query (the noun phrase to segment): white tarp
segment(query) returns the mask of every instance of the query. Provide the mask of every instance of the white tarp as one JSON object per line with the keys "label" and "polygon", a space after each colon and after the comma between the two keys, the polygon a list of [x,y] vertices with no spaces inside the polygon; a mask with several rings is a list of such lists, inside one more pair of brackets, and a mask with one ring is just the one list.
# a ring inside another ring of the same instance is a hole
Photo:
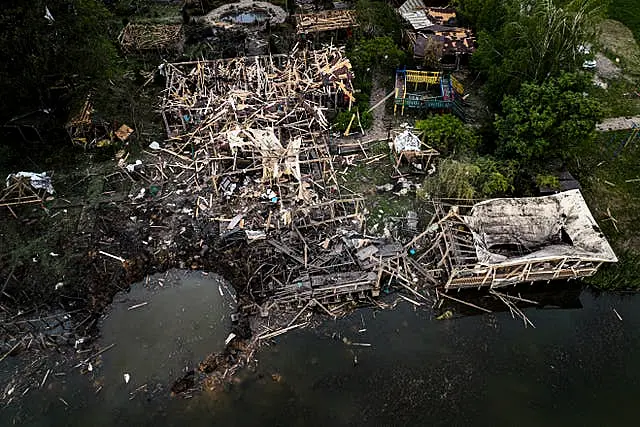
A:
{"label": "white tarp", "polygon": [[46,172],[40,173],[30,172],[26,172],[23,171],[8,175],[6,179],[6,186],[10,187],[12,178],[28,178],[30,181],[30,185],[35,189],[44,189],[48,194],[53,194],[55,191],[52,185],[51,177],[48,176]]}
{"label": "white tarp", "polygon": [[[534,259],[580,258],[586,260],[608,262],[617,262],[616,256],[592,215],[579,190],[571,190],[553,195],[541,197],[498,199],[487,200],[474,205],[469,215],[461,217],[473,233],[478,261],[484,265],[492,265],[507,264]],[[491,251],[492,247],[515,244],[525,248],[531,248],[532,252],[519,256],[507,256]]]}
{"label": "white tarp", "polygon": [[404,151],[420,151],[421,141],[418,137],[408,130],[404,130],[403,132],[398,135],[394,139],[394,148],[396,153],[400,153]]}

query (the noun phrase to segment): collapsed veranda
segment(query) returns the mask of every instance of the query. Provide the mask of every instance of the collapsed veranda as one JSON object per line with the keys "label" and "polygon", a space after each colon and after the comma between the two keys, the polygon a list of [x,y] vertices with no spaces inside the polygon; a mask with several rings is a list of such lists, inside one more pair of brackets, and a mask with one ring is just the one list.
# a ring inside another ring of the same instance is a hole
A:
{"label": "collapsed veranda", "polygon": [[438,221],[438,234],[431,249],[435,252],[437,263],[444,271],[444,290],[485,287],[494,288],[520,283],[566,279],[576,279],[593,275],[603,263],[617,263],[617,258],[589,210],[579,190],[572,190],[549,196],[524,198],[493,199],[475,204],[465,215],[458,209],[453,209]]}

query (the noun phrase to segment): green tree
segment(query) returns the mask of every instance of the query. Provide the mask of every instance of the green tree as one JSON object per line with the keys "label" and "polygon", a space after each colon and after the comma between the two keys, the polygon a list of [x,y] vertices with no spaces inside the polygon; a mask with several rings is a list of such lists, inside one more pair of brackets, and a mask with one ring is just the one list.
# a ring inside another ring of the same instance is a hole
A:
{"label": "green tree", "polygon": [[391,37],[385,36],[379,37],[360,39],[349,52],[348,56],[353,65],[356,69],[356,72],[367,73],[377,69],[393,68],[401,64],[405,59],[405,52],[397,46]]}
{"label": "green tree", "polygon": [[496,116],[495,125],[499,135],[497,151],[502,157],[516,159],[525,164],[540,163],[553,157],[563,157],[569,149],[592,139],[595,131],[595,124],[601,119],[601,109],[599,103],[585,94],[584,90],[589,83],[587,76],[574,73],[553,78],[541,84],[524,83],[516,96],[506,96],[502,104],[503,114]]}
{"label": "green tree", "polygon": [[423,133],[423,142],[436,149],[444,155],[451,155],[473,150],[479,145],[480,137],[475,133],[473,129],[467,126],[460,120],[456,117],[451,115],[434,115],[426,119],[416,121],[415,128]]}
{"label": "green tree", "polygon": [[[594,41],[597,34],[598,22],[604,15],[606,7],[601,0],[575,0],[571,1],[531,0],[512,1],[504,0],[509,12],[502,14],[503,20],[492,23],[483,23],[478,35],[478,48],[472,58],[472,63],[475,68],[483,73],[486,79],[486,98],[493,109],[498,110],[503,96],[516,93],[522,83],[527,82],[543,83],[547,78],[559,76],[563,72],[572,72],[578,70],[585,57],[579,50],[579,46]],[[475,4],[482,3],[482,0],[475,0]]]}
{"label": "green tree", "polygon": [[[0,49],[7,60],[0,61],[0,95],[4,101],[0,109],[0,116],[5,118],[38,108],[50,107],[49,89],[53,86],[67,85],[85,91],[100,81],[104,82],[114,74],[117,62],[117,51],[111,40],[111,15],[102,2],[95,0],[65,0],[53,1],[35,0],[28,2],[17,0],[5,0],[0,11],[0,25],[3,29],[0,35]],[[48,8],[53,20],[45,19],[45,12]]]}
{"label": "green tree", "polygon": [[389,37],[396,43],[400,43],[402,36],[402,23],[396,11],[390,6],[388,2],[372,0],[358,0],[355,6],[359,26],[357,31],[361,37],[369,38],[376,37]]}
{"label": "green tree", "polygon": [[438,168],[438,172],[435,176],[426,178],[424,182],[420,195],[427,197],[436,198],[469,199],[477,198],[478,194],[474,184],[481,172],[479,167],[474,164],[466,162],[449,159],[445,159],[440,162]]}
{"label": "green tree", "polygon": [[520,0],[458,0],[453,2],[456,7],[458,19],[462,25],[469,26],[477,31],[485,31],[489,33],[494,33],[500,30],[509,20],[513,20],[519,9]]}
{"label": "green tree", "polygon": [[518,170],[518,164],[513,161],[500,161],[488,156],[486,157],[478,157],[474,162],[480,171],[475,183],[478,193],[484,197],[488,198],[492,197],[503,196],[510,194],[514,191],[514,180]]}

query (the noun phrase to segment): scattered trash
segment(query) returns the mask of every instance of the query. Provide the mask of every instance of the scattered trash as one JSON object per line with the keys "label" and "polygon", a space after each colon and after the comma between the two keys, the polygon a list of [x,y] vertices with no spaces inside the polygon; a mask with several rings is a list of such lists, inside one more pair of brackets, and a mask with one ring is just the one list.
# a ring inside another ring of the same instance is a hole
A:
{"label": "scattered trash", "polygon": [[229,345],[230,342],[235,338],[236,338],[236,334],[232,333],[231,332],[225,340],[225,346]]}
{"label": "scattered trash", "polygon": [[621,321],[623,320],[622,318],[615,308],[613,308],[613,311],[618,319]]}
{"label": "scattered trash", "polygon": [[446,310],[445,312],[435,318],[438,320],[444,320],[449,319],[453,317],[453,312],[449,310]]}
{"label": "scattered trash", "polygon": [[130,374],[126,373],[125,373],[123,375],[125,383],[126,384],[128,384],[130,380]]}
{"label": "scattered trash", "polygon": [[125,142],[130,136],[134,131],[133,129],[124,124],[114,132],[117,137],[123,142]]}
{"label": "scattered trash", "polygon": [[55,21],[55,20],[53,16],[47,6],[45,6],[45,13],[44,18],[48,20],[50,25],[54,23]]}
{"label": "scattered trash", "polygon": [[143,303],[136,304],[132,306],[128,307],[127,311],[128,310],[129,311],[146,306],[147,304],[148,306],[148,302],[141,302]]}
{"label": "scattered trash", "polygon": [[129,172],[134,172],[136,169],[136,167],[140,166],[144,163],[140,160],[136,160],[135,163],[129,164],[126,165],[125,169]]}
{"label": "scattered trash", "polygon": [[55,290],[58,290],[63,287],[64,283],[62,282],[57,282],[59,283],[55,284]]}
{"label": "scattered trash", "polygon": [[8,175],[6,179],[6,187],[10,187],[12,179],[18,179],[22,178],[29,179],[31,186],[35,189],[41,189],[45,191],[50,194],[54,194],[55,191],[52,185],[51,177],[48,176],[46,172],[41,173],[29,172],[17,172],[17,173]]}

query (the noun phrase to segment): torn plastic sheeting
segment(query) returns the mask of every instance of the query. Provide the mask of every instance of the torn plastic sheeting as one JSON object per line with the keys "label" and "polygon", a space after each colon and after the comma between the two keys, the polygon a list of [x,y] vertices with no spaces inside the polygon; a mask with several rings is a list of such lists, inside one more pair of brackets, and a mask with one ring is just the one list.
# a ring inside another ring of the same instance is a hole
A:
{"label": "torn plastic sheeting", "polygon": [[45,13],[44,18],[48,20],[51,25],[55,20],[53,16],[47,6],[45,6]]}
{"label": "torn plastic sheeting", "polygon": [[9,187],[11,183],[10,182],[12,178],[29,178],[31,186],[35,189],[42,189],[46,190],[48,194],[53,194],[55,191],[53,187],[51,177],[48,176],[46,172],[41,173],[29,172],[25,172],[21,171],[14,174],[8,175],[6,179],[6,187]]}
{"label": "torn plastic sheeting", "polygon": [[397,153],[405,151],[420,151],[421,142],[419,138],[408,130],[406,130],[401,133],[395,137],[394,142],[394,148]]}

